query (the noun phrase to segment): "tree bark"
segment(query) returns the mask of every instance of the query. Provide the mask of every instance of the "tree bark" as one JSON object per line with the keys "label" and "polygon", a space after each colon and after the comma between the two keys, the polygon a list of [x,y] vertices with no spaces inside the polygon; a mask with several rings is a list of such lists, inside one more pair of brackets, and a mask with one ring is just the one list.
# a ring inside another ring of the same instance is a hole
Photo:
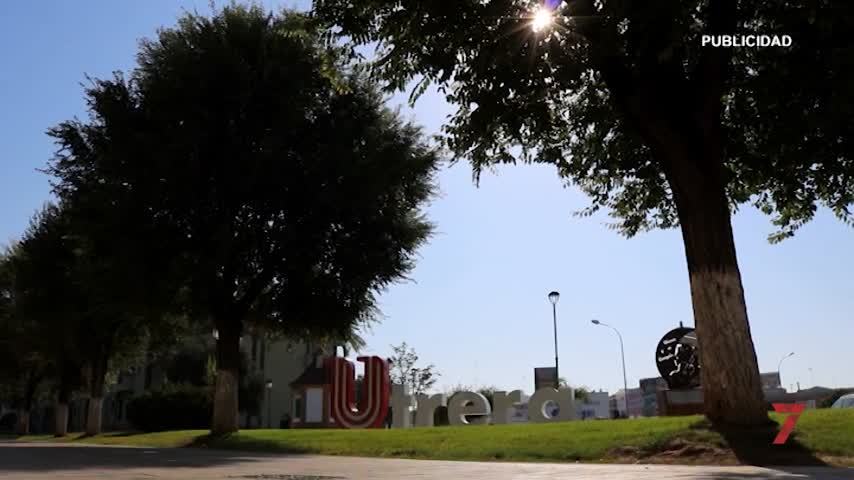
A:
{"label": "tree bark", "polygon": [[699,142],[704,148],[690,150],[681,158],[670,157],[666,170],[678,212],[686,255],[697,335],[700,348],[701,379],[706,415],[713,423],[746,426],[768,423],[766,404],[761,386],[757,360],[749,325],[741,276],[738,265],[731,223],[731,215],[724,186],[721,154],[715,146]]}
{"label": "tree bark", "polygon": [[54,437],[62,437],[67,435],[69,412],[69,406],[67,402],[57,401],[55,407],[55,430]]}
{"label": "tree bark", "polygon": [[106,354],[95,361],[92,367],[92,375],[90,389],[90,396],[88,406],[86,429],[85,433],[90,436],[97,435],[102,432],[102,408],[104,392],[104,387],[108,361]]}
{"label": "tree bark", "polygon": [[69,402],[71,394],[69,385],[68,385],[63,378],[60,385],[55,406],[55,430],[54,435],[57,437],[61,437],[67,435],[69,412]]}
{"label": "tree bark", "polygon": [[88,403],[88,407],[86,428],[85,432],[87,436],[92,436],[100,434],[102,430],[102,411],[103,397],[90,397]]}
{"label": "tree bark", "polygon": [[25,383],[21,408],[18,409],[18,422],[16,426],[16,433],[19,435],[25,435],[29,434],[30,416],[35,397],[35,395],[42,378],[42,374],[35,371],[29,371],[27,374],[27,379]]}
{"label": "tree bark", "polygon": [[30,415],[30,410],[26,408],[20,408],[17,412],[17,422],[15,431],[17,435],[21,436],[29,434]]}
{"label": "tree bark", "polygon": [[242,326],[240,322],[232,321],[217,321],[217,328],[219,336],[217,343],[217,374],[215,383],[213,413],[211,428],[211,434],[218,435],[236,432],[239,428],[239,411],[238,398],[240,355],[239,344]]}

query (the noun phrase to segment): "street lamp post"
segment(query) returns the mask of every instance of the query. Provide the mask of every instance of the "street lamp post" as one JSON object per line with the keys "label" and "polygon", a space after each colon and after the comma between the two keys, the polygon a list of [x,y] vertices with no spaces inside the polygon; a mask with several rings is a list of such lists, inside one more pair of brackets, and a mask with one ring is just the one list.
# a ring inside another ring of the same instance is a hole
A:
{"label": "street lamp post", "polygon": [[603,323],[595,319],[590,321],[595,325],[598,325],[607,327],[612,329],[617,335],[619,340],[621,351],[622,368],[624,383],[624,403],[627,417],[629,416],[628,395],[627,380],[625,360],[623,340],[621,335],[619,331],[614,327],[610,325]]}
{"label": "street lamp post", "polygon": [[265,386],[266,386],[267,396],[267,429],[272,428],[271,409],[271,391],[273,387],[273,383],[271,379],[267,379]]}
{"label": "street lamp post", "polygon": [[782,380],[781,367],[783,362],[787,359],[795,355],[795,352],[790,352],[790,353],[786,355],[782,358],[781,359],[778,364],[778,376],[780,379],[781,386],[782,384]]}
{"label": "street lamp post", "polygon": [[559,299],[560,295],[558,291],[553,291],[548,294],[548,298],[553,307],[553,320],[554,342],[555,364],[555,370],[554,381],[555,389],[560,389],[559,380],[559,371],[558,346],[556,320],[556,305]]}

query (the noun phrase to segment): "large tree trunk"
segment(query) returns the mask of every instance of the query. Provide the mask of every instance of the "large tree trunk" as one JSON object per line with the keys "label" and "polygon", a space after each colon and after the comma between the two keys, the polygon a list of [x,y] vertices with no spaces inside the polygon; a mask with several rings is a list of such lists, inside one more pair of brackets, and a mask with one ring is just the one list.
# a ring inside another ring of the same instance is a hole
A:
{"label": "large tree trunk", "polygon": [[27,408],[21,408],[17,410],[17,422],[15,431],[17,435],[21,436],[29,434],[30,415],[30,410]]}
{"label": "large tree trunk", "polygon": [[67,435],[69,414],[69,406],[67,402],[63,403],[57,400],[55,407],[55,432],[54,436],[61,437]]}
{"label": "large tree trunk", "polygon": [[211,426],[211,434],[219,435],[236,432],[239,427],[238,395],[239,381],[240,352],[239,345],[241,333],[241,326],[239,322],[231,321],[217,321],[217,328],[219,337],[217,341],[217,372],[214,395],[213,416]]}
{"label": "large tree trunk", "polygon": [[691,152],[688,158],[671,159],[667,173],[678,211],[686,254],[696,328],[700,349],[701,377],[706,415],[713,423],[736,425],[758,425],[768,421],[766,406],[760,380],[758,365],[749,325],[741,277],[738,265],[731,223],[731,217],[723,182],[723,166],[718,149],[705,147]]}
{"label": "large tree trunk", "polygon": [[106,372],[107,374],[107,356],[103,356],[92,364],[92,375],[90,389],[90,396],[88,404],[87,420],[85,434],[91,436],[102,433],[102,409]]}
{"label": "large tree trunk", "polygon": [[29,434],[30,416],[37,390],[42,378],[42,374],[35,371],[28,371],[26,379],[21,406],[18,410],[18,422],[16,426],[16,433],[19,435],[25,435]]}
{"label": "large tree trunk", "polygon": [[93,396],[88,399],[88,406],[86,428],[85,432],[87,436],[92,436],[100,434],[102,430],[102,413],[103,397],[101,396],[95,397]]}
{"label": "large tree trunk", "polygon": [[61,437],[67,435],[69,414],[69,402],[71,395],[71,390],[70,386],[65,379],[62,379],[57,396],[55,407],[55,430],[54,435],[57,437]]}

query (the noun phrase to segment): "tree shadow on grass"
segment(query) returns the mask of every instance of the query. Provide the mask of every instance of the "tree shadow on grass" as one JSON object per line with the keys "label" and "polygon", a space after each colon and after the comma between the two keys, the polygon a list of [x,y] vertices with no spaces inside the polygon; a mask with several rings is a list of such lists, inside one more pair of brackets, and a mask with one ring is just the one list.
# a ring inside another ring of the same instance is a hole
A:
{"label": "tree shadow on grass", "polygon": [[254,438],[248,438],[239,434],[215,435],[203,435],[196,438],[188,447],[197,448],[273,453],[286,454],[303,454],[318,453],[303,447],[299,447],[280,440],[270,440]]}
{"label": "tree shadow on grass", "polygon": [[141,434],[138,432],[129,431],[127,432],[112,432],[101,435],[104,437],[113,437],[117,438],[128,437]]}
{"label": "tree shadow on grass", "polygon": [[713,431],[721,435],[728,446],[741,464],[757,466],[791,466],[824,467],[829,465],[822,460],[811,450],[799,442],[796,434],[791,435],[785,444],[775,446],[773,442],[779,431],[779,425],[773,422],[759,427],[733,427],[713,426],[706,419],[692,426],[692,429],[701,429]]}

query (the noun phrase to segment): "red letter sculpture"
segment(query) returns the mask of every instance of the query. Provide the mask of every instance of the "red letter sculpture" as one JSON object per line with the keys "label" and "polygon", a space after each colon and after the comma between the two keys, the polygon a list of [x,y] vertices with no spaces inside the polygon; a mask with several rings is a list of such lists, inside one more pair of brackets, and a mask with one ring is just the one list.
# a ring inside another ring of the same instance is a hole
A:
{"label": "red letter sculpture", "polygon": [[387,361],[381,357],[374,356],[370,357],[358,357],[357,360],[365,364],[365,373],[361,399],[358,409],[355,400],[355,369],[352,363],[343,358],[333,357],[326,359],[326,366],[330,387],[329,394],[330,416],[339,428],[381,428],[388,412],[390,390],[389,369]]}

